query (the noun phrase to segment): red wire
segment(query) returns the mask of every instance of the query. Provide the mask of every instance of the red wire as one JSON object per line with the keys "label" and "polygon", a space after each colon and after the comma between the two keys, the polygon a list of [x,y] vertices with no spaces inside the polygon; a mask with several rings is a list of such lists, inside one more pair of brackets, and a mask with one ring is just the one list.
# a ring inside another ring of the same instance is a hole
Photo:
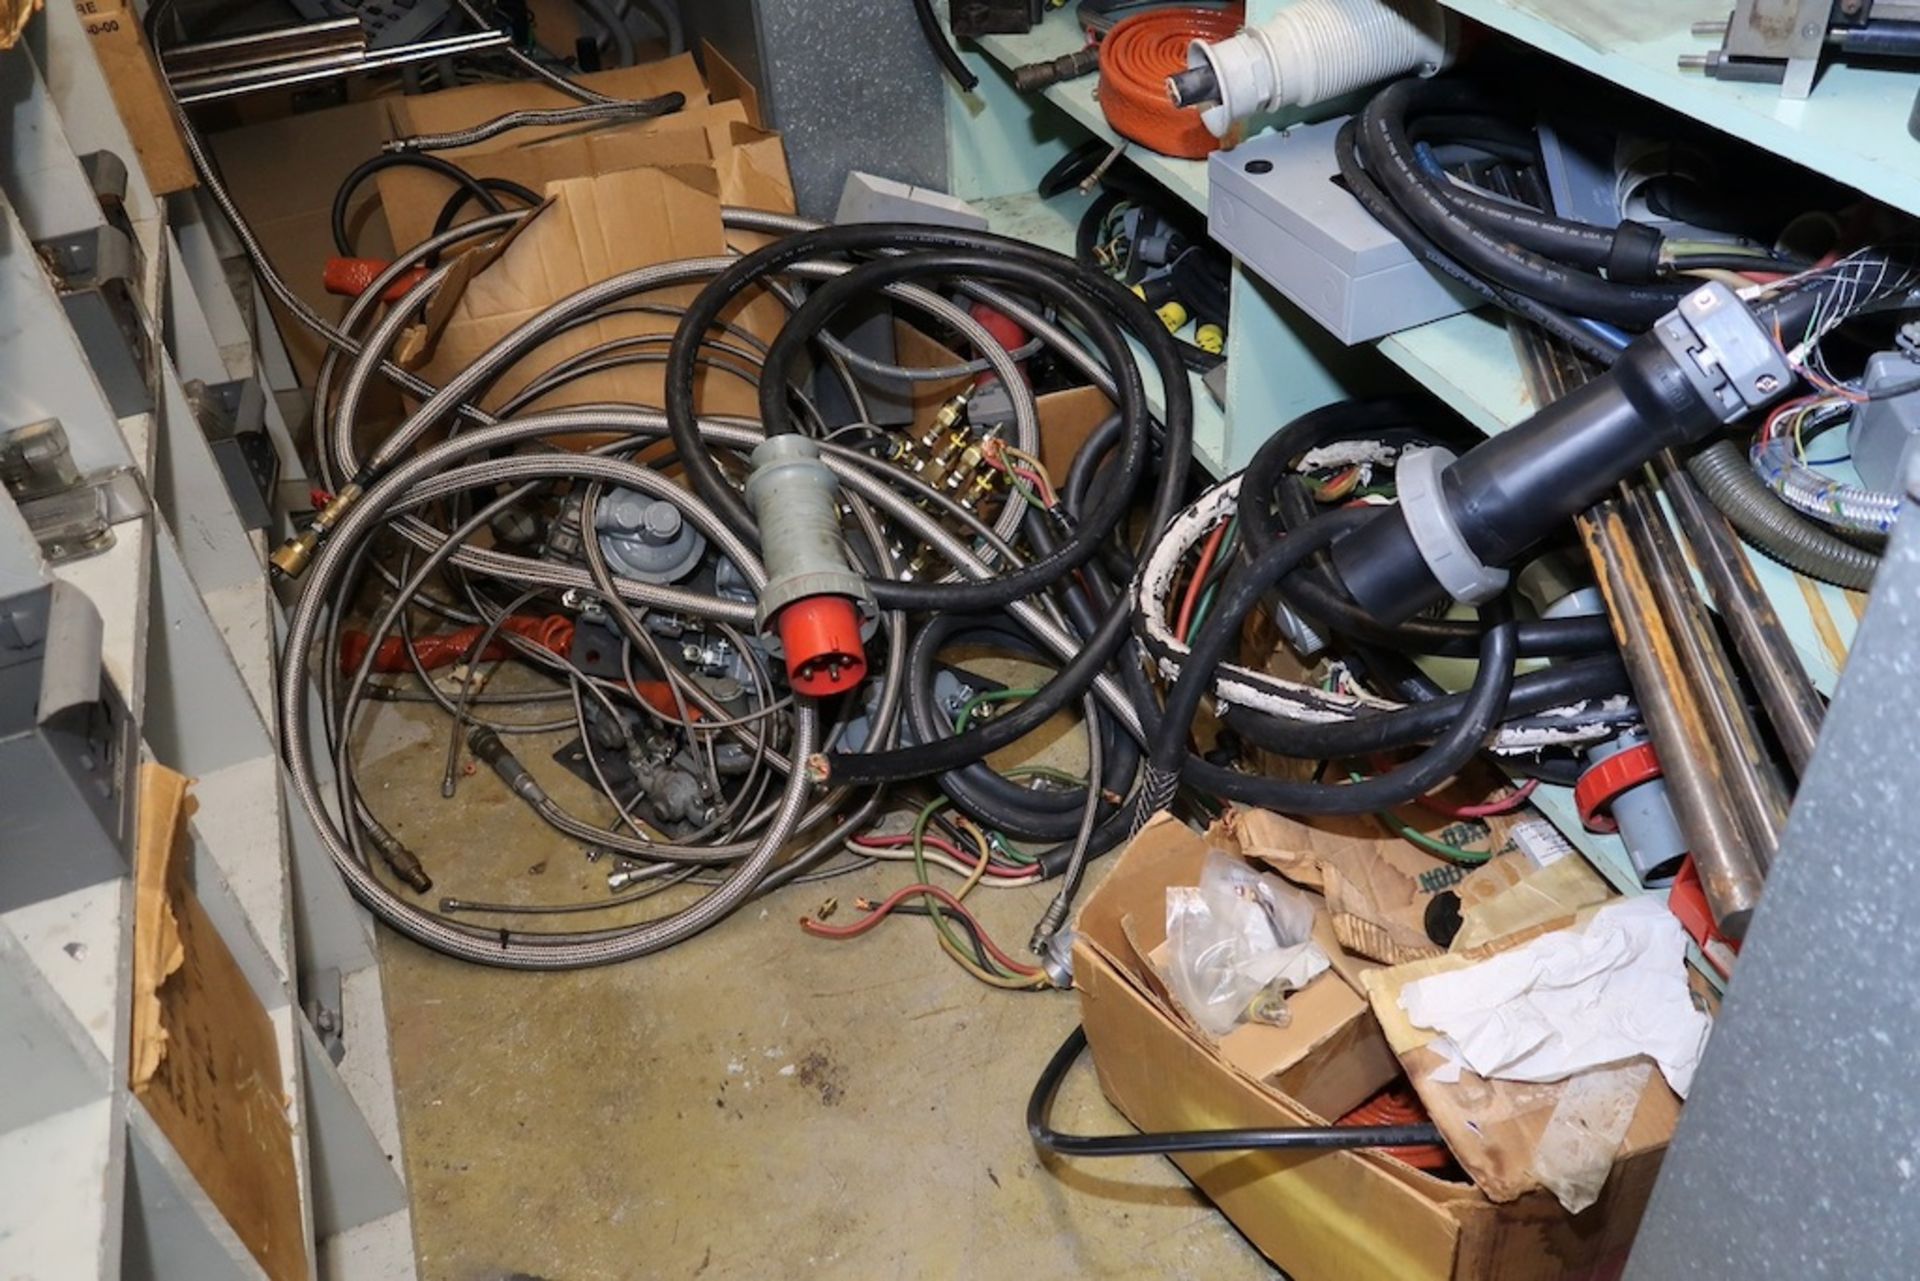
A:
{"label": "red wire", "polygon": [[1539,779],[1528,779],[1510,794],[1487,802],[1460,806],[1451,805],[1430,795],[1417,798],[1417,803],[1423,808],[1446,817],[1461,819],[1474,819],[1509,814],[1521,808],[1539,786]]}
{"label": "red wire", "polygon": [[830,926],[811,917],[800,918],[800,926],[805,932],[820,937],[843,940],[859,936],[877,925],[906,899],[915,895],[929,896],[938,900],[948,909],[971,925],[986,951],[1004,968],[1019,977],[1034,977],[1039,970],[1014,961],[994,943],[975,917],[949,892],[941,887],[927,884],[912,884],[899,889],[862,918],[846,926]]}
{"label": "red wire", "polygon": [[[971,868],[978,863],[978,857],[967,853],[960,847],[940,837],[926,836],[922,841],[926,846],[937,849]],[[909,834],[888,834],[854,838],[853,844],[878,848],[894,848],[912,844],[913,837]],[[986,874],[1008,878],[1017,878],[1033,875],[1033,869],[1007,866],[989,861]]]}
{"label": "red wire", "polygon": [[1204,546],[1179,610],[1175,630],[1176,638],[1185,642],[1194,610],[1200,595],[1203,582],[1211,568],[1229,526],[1224,522],[1215,527]]}

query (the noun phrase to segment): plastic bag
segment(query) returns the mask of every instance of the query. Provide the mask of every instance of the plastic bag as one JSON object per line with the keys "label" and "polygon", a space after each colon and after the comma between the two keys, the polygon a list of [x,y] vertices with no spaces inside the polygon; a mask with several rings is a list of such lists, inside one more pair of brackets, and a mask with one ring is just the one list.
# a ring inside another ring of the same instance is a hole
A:
{"label": "plastic bag", "polygon": [[1166,980],[1174,998],[1199,1027],[1214,1037],[1224,1036],[1248,1018],[1258,1004],[1261,1021],[1284,1024],[1284,1004],[1277,998],[1299,988],[1330,965],[1325,953],[1311,941],[1315,907],[1306,895],[1273,876],[1259,873],[1238,859],[1211,850],[1197,887],[1171,886],[1166,891],[1168,958]]}

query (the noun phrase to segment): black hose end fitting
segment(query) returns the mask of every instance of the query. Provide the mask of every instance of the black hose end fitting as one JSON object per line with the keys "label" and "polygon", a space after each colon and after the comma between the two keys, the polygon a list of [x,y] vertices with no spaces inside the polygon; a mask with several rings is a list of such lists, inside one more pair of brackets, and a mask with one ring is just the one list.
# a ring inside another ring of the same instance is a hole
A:
{"label": "black hose end fitting", "polygon": [[1607,264],[1607,277],[1616,283],[1633,284],[1646,284],[1654,282],[1660,276],[1661,254],[1665,238],[1663,233],[1650,225],[1629,220],[1621,223],[1615,232]]}

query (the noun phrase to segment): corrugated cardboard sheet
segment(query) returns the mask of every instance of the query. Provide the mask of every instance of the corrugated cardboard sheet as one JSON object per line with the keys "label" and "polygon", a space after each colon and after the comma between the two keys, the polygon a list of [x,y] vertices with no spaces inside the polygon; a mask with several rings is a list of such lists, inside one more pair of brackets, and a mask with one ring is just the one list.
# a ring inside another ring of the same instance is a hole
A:
{"label": "corrugated cardboard sheet", "polygon": [[190,887],[187,779],[150,763],[141,769],[136,867],[130,1088],[265,1273],[276,1281],[304,1281],[308,1276],[297,1168],[274,1029],[265,1010]]}

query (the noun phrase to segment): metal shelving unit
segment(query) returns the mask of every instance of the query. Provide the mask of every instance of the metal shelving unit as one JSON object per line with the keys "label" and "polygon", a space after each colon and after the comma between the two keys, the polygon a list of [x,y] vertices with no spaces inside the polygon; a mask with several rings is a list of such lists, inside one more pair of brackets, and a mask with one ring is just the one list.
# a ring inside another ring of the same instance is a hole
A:
{"label": "metal shelving unit", "polygon": [[[413,1277],[412,1227],[402,1173],[384,1002],[370,922],[347,897],[302,809],[290,803],[278,751],[273,683],[280,615],[263,566],[266,533],[244,522],[189,394],[194,384],[257,383],[284,484],[302,484],[300,465],[275,399],[294,385],[272,326],[258,324],[254,300],[235,297],[227,239],[192,192],[161,201],[148,188],[90,42],[71,6],[54,3],[31,22],[21,43],[0,55],[0,92],[9,140],[0,175],[0,432],[56,418],[82,473],[120,468],[109,548],[49,569],[13,498],[0,489],[0,596],[54,579],[81,592],[101,617],[100,669],[137,727],[140,755],[193,777],[192,887],[273,1025],[295,1148],[307,1269],[316,1278]],[[154,1277],[201,1281],[266,1275],[128,1085],[133,889],[125,867],[74,889],[20,900],[0,918],[0,1172],[0,1274],[12,1278]],[[40,245],[120,223],[139,261],[121,338],[149,349],[138,412],[117,412],[98,333],[75,328]],[[102,152],[125,164],[124,192],[104,204],[84,158]],[[45,850],[11,848],[0,834],[0,883]],[[344,1057],[336,1065],[317,1026],[343,1029]]]}
{"label": "metal shelving unit", "polygon": [[[1443,0],[1462,14],[1709,124],[1911,209],[1920,210],[1920,151],[1904,132],[1915,83],[1909,75],[1830,67],[1810,102],[1783,102],[1771,86],[1728,85],[1677,69],[1676,56],[1700,43],[1689,32],[1692,21],[1726,16],[1724,0],[1631,6],[1621,13],[1575,0]],[[1300,310],[1235,263],[1225,403],[1216,404],[1197,389],[1196,456],[1216,476],[1239,469],[1271,431],[1304,411],[1343,397],[1387,391],[1411,378],[1485,432],[1497,433],[1527,418],[1535,408],[1503,318],[1486,310],[1450,316],[1355,347],[1343,346]],[[967,57],[982,83],[971,96],[949,91],[948,138],[954,192],[981,204],[995,230],[1070,250],[1080,206],[1072,197],[1043,202],[1034,192],[1041,173],[1090,134],[1117,143],[1097,100],[1097,78],[1087,77],[1024,96],[1011,89],[1010,69],[1080,48],[1084,40],[1070,10],[1051,13],[1031,34],[984,37]],[[1751,558],[1817,687],[1831,694],[1865,608],[1865,595],[1814,583],[1755,553]],[[1535,796],[1542,811],[1623,890],[1638,887],[1617,839],[1588,833],[1578,821],[1568,789],[1543,788]],[[1209,203],[1206,162],[1170,159],[1130,145],[1126,156],[1178,198],[1204,213]],[[1251,0],[1248,21],[1258,22],[1285,7],[1287,0]]]}
{"label": "metal shelving unit", "polygon": [[[1707,0],[1657,6],[1637,5],[1621,15],[1575,0],[1444,0],[1468,17],[1791,160],[1811,164],[1871,194],[1920,211],[1920,153],[1904,130],[1914,91],[1910,75],[1831,66],[1809,102],[1782,101],[1772,86],[1726,85],[1677,68],[1676,56],[1700,43],[1689,31],[1692,21],[1725,16],[1725,4]],[[1498,315],[1480,310],[1447,317],[1352,348],[1340,345],[1306,314],[1235,264],[1225,405],[1197,395],[1196,454],[1215,475],[1236,471],[1273,429],[1300,413],[1340,397],[1384,391],[1405,377],[1427,388],[1483,432],[1496,433],[1525,419],[1535,409],[1505,325]],[[1011,90],[1009,69],[1079,48],[1083,38],[1070,10],[1051,13],[1031,34],[984,37],[969,60],[983,81],[975,95],[950,94],[949,141],[955,193],[984,203],[997,229],[1069,247],[1076,208],[1031,194],[1047,166],[1089,134],[1117,142],[1102,113],[1093,76],[1056,85],[1031,98]],[[1807,580],[1757,554],[1753,561],[1817,687],[1831,693],[1864,609],[1864,596]],[[1208,202],[1206,162],[1172,159],[1130,146],[1126,156],[1179,199],[1204,212]],[[1253,0],[1250,22],[1275,13],[1287,0]]]}

